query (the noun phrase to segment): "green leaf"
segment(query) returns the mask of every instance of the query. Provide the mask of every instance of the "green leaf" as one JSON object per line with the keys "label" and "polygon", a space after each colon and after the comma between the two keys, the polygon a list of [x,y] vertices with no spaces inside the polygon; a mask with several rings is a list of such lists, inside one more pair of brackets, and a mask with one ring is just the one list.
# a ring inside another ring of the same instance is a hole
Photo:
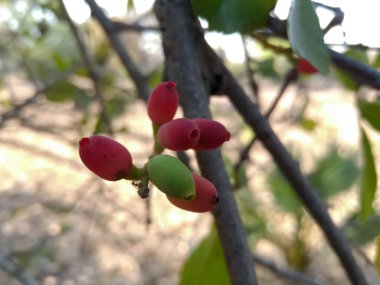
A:
{"label": "green leaf", "polygon": [[256,69],[257,73],[258,73],[266,77],[277,78],[279,78],[279,76],[277,72],[274,68],[274,58],[270,58],[260,61],[257,62],[257,67]]}
{"label": "green leaf", "polygon": [[62,80],[60,80],[55,82],[50,85],[45,94],[46,98],[50,101],[58,103],[65,102],[70,100],[74,100],[76,96],[80,96],[83,95],[84,91],[80,89],[76,86],[68,81]]}
{"label": "green leaf", "polygon": [[213,0],[204,1],[202,0],[193,0],[192,3],[195,11],[198,15],[203,17],[208,21],[210,29],[217,30],[225,33],[242,32],[262,27],[264,27],[267,21],[270,12],[274,7],[276,3],[276,0]]}
{"label": "green leaf", "polygon": [[365,245],[371,242],[379,235],[380,229],[380,216],[371,216],[369,219],[363,222],[360,222],[356,219],[352,220],[346,225],[345,225],[343,229],[345,233],[349,238],[351,240],[356,243],[360,245]]}
{"label": "green leaf", "polygon": [[302,128],[308,131],[312,131],[316,128],[317,124],[318,123],[314,120],[303,116],[302,117],[300,120],[300,124]]}
{"label": "green leaf", "polygon": [[344,72],[339,69],[336,68],[334,69],[336,78],[338,79],[343,86],[344,87],[348,89],[353,91],[357,91],[359,86],[358,85],[356,81],[350,76],[348,75]]}
{"label": "green leaf", "polygon": [[199,244],[190,257],[186,260],[182,269],[179,285],[229,285],[230,283],[229,277],[223,251],[215,228],[214,226],[209,235],[203,240]]}
{"label": "green leaf", "polygon": [[[344,72],[345,71],[339,69],[335,69],[335,74],[337,78],[342,84],[345,87],[350,90],[356,91],[359,87],[358,83],[350,76]],[[364,64],[369,65],[369,62],[368,57],[365,51],[357,48],[349,48],[344,54],[349,57],[356,60],[357,61]]]}
{"label": "green leaf", "polygon": [[348,189],[354,184],[357,179],[359,172],[359,170],[356,164],[353,156],[348,156],[344,157],[340,155],[337,148],[333,146],[327,153],[327,154],[318,161],[313,171],[308,175],[307,175],[311,183],[322,199],[326,200],[336,194]]}
{"label": "green leaf", "polygon": [[380,234],[377,239],[376,255],[375,260],[375,264],[377,271],[378,275],[380,275]]}
{"label": "green leaf", "polygon": [[359,110],[360,108],[361,117],[365,119],[372,127],[379,131],[380,131],[380,115],[379,117],[380,111],[380,103],[379,101],[375,102],[367,102],[363,100],[359,100],[358,102]]}
{"label": "green leaf", "polygon": [[258,205],[255,201],[254,198],[250,192],[246,187],[242,187],[237,191],[233,192],[238,206],[239,211],[243,224],[247,236],[253,235],[256,241],[266,236],[266,234],[273,234],[268,232],[267,226],[268,222],[265,217],[266,216],[261,215],[258,209]]}
{"label": "green leaf", "polygon": [[274,196],[277,203],[284,211],[296,214],[297,215],[301,214],[302,210],[302,204],[292,188],[279,171],[277,170],[272,171],[268,177],[268,183]]}
{"label": "green leaf", "polygon": [[372,66],[375,68],[380,68],[380,52],[378,52],[375,59],[374,60]]}
{"label": "green leaf", "polygon": [[372,206],[375,196],[377,184],[377,177],[376,168],[370,142],[363,128],[361,129],[362,139],[362,145],[363,167],[361,180],[360,195],[360,203],[359,220],[363,221],[367,220],[373,212],[373,208]]}
{"label": "green leaf", "polygon": [[324,42],[323,33],[320,27],[318,18],[314,9],[313,5],[310,0],[293,0],[288,20],[288,36],[292,47],[295,53],[309,61],[320,73],[326,75],[329,71],[330,58],[328,50]]}

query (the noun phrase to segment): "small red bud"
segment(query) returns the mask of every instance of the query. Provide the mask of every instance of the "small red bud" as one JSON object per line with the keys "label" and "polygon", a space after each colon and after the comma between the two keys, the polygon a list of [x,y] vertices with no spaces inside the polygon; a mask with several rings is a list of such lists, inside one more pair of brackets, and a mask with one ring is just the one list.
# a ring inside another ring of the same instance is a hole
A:
{"label": "small red bud", "polygon": [[128,174],[132,167],[132,158],[128,150],[123,145],[112,139],[105,136],[97,135],[83,138],[79,141],[79,154],[82,161],[86,167],[100,177],[106,180],[113,181],[119,180],[123,178]]}
{"label": "small red bud", "polygon": [[167,195],[168,200],[175,206],[184,210],[201,213],[202,212],[206,212],[211,210],[219,201],[217,191],[214,185],[210,181],[203,177],[195,173],[192,173],[194,179],[195,185],[196,196],[193,200],[189,200],[176,198]]}
{"label": "small red bud", "polygon": [[179,104],[179,99],[176,87],[176,85],[172,80],[167,82],[163,82],[156,86],[152,92],[148,100],[147,106],[148,116],[150,117],[151,121],[159,125],[167,122],[173,119]]}
{"label": "small red bud", "polygon": [[193,119],[200,131],[200,137],[198,143],[192,149],[199,150],[208,150],[213,149],[219,147],[226,141],[230,141],[230,134],[225,127],[225,126],[218,122],[210,119],[200,118],[196,118],[198,119]]}
{"label": "small red bud", "polygon": [[297,65],[297,69],[300,73],[307,74],[313,74],[318,72],[318,71],[310,62],[303,58],[302,58],[298,60]]}
{"label": "small red bud", "polygon": [[162,125],[159,129],[157,134],[158,142],[164,147],[174,151],[187,150],[195,146],[199,139],[200,135],[200,131],[196,124],[193,120],[185,118],[180,118],[168,122]]}

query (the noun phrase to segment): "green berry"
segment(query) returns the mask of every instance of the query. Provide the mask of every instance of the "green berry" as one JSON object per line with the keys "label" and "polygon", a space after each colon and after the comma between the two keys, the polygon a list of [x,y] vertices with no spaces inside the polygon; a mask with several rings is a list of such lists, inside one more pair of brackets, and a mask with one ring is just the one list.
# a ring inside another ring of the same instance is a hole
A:
{"label": "green berry", "polygon": [[158,189],[166,194],[176,198],[192,200],[195,196],[195,185],[193,177],[190,171],[181,161],[174,157],[168,155],[162,154],[154,157],[148,161],[147,166],[147,170],[149,177],[151,181]]}

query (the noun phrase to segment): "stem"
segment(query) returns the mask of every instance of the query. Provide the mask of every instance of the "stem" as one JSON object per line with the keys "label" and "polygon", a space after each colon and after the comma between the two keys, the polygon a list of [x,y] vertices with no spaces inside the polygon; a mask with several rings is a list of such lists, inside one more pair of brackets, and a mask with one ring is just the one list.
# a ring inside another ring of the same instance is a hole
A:
{"label": "stem", "polygon": [[[195,29],[198,25],[193,14],[190,0],[155,0],[154,11],[160,23],[163,33],[163,46],[166,60],[165,65],[168,76],[178,84],[180,96],[180,101],[187,118],[203,117],[210,118],[211,114],[208,105],[208,96],[201,72],[201,68],[196,45],[200,38],[200,30]],[[229,178],[226,172],[220,150],[197,151],[197,159],[203,176],[212,182],[218,190],[220,201],[213,211],[221,244],[223,248],[232,285],[245,284],[256,285],[257,281],[253,263],[243,227],[233,195]]]}

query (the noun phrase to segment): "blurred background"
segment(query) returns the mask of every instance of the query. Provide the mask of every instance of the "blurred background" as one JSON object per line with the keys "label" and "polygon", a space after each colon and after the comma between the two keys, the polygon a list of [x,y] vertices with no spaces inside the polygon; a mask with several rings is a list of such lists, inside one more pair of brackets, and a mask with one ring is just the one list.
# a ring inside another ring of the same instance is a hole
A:
{"label": "blurred background", "polygon": [[[186,212],[173,207],[159,191],[153,190],[148,200],[141,199],[129,181],[107,182],[99,179],[83,166],[78,155],[78,141],[82,137],[97,133],[107,134],[125,145],[130,151],[136,164],[142,166],[146,161],[153,147],[151,127],[141,95],[98,22],[90,17],[90,10],[84,1],[4,0],[0,3],[0,266],[0,284],[34,284],[19,278],[21,271],[43,285],[104,284],[161,284],[204,284],[183,281],[186,275],[197,269],[200,262],[209,272],[199,272],[199,276],[220,275],[217,283],[204,280],[208,284],[229,284],[221,251],[212,228],[212,215]],[[358,107],[358,98],[378,104],[378,92],[357,85],[338,70],[332,69],[328,76],[302,74],[281,92],[281,87],[295,63],[255,38],[209,30],[204,36],[263,111],[276,107],[269,120],[284,144],[299,162],[301,167],[326,203],[334,220],[350,238],[356,255],[373,285],[380,283],[376,269],[378,247],[377,237],[380,229],[379,198],[374,198],[370,215],[359,222],[357,218],[361,212],[360,193],[366,162],[370,159],[375,167],[370,178],[376,183],[379,153],[380,135],[372,123],[360,119],[365,106]],[[306,212],[261,145],[252,142],[254,135],[226,99],[221,96],[211,97],[210,105],[214,118],[224,123],[233,136],[222,150],[252,251],[261,258],[304,273],[326,284],[348,284],[338,262],[324,240],[323,235]],[[116,23],[114,34],[118,36],[133,64],[144,77],[147,88],[152,88],[162,80],[164,61],[158,24],[152,11],[153,0],[95,1],[103,8],[106,15]],[[380,66],[378,51],[380,40],[373,31],[379,18],[372,15],[379,4],[375,1],[324,1],[326,5],[335,2],[332,10],[320,5],[317,10],[322,26],[326,26],[340,8],[346,20],[326,33],[325,40],[331,47],[375,68]],[[292,284],[265,267],[258,265],[258,274],[263,284]],[[286,19],[290,1],[278,1],[275,12],[280,19]],[[249,158],[240,159],[243,149],[249,149]],[[365,129],[369,144],[364,144],[361,129]],[[282,47],[288,43],[278,39],[273,43]],[[201,18],[202,25],[207,29],[209,22]],[[17,269],[12,275],[9,266]],[[275,107],[273,101],[281,98]]]}

